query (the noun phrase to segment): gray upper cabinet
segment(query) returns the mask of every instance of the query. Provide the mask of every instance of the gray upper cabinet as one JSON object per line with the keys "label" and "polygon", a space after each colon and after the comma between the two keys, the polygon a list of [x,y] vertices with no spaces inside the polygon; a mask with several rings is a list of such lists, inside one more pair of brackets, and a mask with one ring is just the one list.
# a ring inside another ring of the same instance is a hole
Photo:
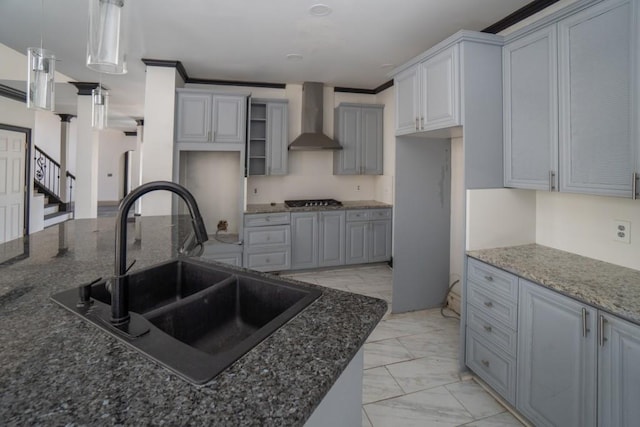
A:
{"label": "gray upper cabinet", "polygon": [[598,414],[600,426],[615,427],[629,427],[637,425],[640,418],[640,406],[637,401],[640,394],[640,333],[640,326],[628,322],[608,314],[600,313],[600,319],[603,330],[599,348],[598,373],[599,377],[598,390]]}
{"label": "gray upper cabinet", "polygon": [[383,173],[383,106],[379,105],[357,104],[348,104],[342,103],[335,110],[334,137],[344,149],[334,151],[334,175],[354,175],[363,174],[378,175]]}
{"label": "gray upper cabinet", "polygon": [[176,110],[176,142],[183,142],[245,143],[246,111],[246,97],[242,95],[236,95],[216,94],[211,92],[186,89],[177,90]]}
{"label": "gray upper cabinet", "polygon": [[516,408],[537,426],[587,427],[596,425],[597,355],[596,323],[597,311],[591,307],[520,278],[519,303],[517,368],[518,372],[516,401]]}
{"label": "gray upper cabinet", "polygon": [[253,99],[250,106],[248,160],[248,175],[286,175],[288,170],[288,152],[287,148],[288,138],[288,106],[287,101],[275,100],[265,100]]}
{"label": "gray upper cabinet", "polygon": [[561,150],[560,190],[574,192],[631,197],[632,193],[632,178],[636,167],[638,143],[638,56],[638,2],[626,0],[607,0],[563,20],[558,23],[559,60],[560,126]]}
{"label": "gray upper cabinet", "polygon": [[507,44],[503,48],[504,142],[504,152],[505,186],[509,187],[542,190],[552,190],[557,186],[555,178],[558,170],[557,54],[556,27],[550,26],[537,31],[523,38]]}
{"label": "gray upper cabinet", "polygon": [[396,88],[396,135],[401,135],[424,131],[443,129],[461,124],[460,119],[460,83],[459,60],[459,45],[454,45],[417,64],[393,77]]}

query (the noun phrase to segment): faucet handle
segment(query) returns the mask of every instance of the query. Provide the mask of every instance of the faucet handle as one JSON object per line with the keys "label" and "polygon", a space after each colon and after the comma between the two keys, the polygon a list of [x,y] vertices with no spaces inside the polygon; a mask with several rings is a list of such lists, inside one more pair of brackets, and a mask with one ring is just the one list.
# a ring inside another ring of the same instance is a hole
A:
{"label": "faucet handle", "polygon": [[85,307],[91,304],[91,287],[102,280],[102,277],[100,277],[87,284],[81,285],[78,287],[79,295],[79,300],[76,307]]}

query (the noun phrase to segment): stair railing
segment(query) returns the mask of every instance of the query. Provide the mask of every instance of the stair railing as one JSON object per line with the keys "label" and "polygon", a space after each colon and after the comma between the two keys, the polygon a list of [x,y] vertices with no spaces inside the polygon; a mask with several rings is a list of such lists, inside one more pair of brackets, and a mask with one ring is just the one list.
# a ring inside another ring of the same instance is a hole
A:
{"label": "stair railing", "polygon": [[62,200],[60,189],[60,164],[53,159],[43,151],[39,147],[35,146],[35,159],[34,182],[39,188],[39,189],[49,197],[54,199],[57,203],[62,203],[66,210],[73,199],[73,188],[75,185],[75,176],[67,171],[66,173],[67,179],[67,195],[66,200]]}

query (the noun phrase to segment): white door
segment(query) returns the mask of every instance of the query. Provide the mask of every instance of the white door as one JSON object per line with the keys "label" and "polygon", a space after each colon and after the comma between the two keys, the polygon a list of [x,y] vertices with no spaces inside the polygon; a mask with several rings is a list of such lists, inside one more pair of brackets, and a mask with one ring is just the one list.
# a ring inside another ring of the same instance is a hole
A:
{"label": "white door", "polygon": [[24,220],[25,182],[25,151],[26,137],[25,133],[0,129],[0,244],[23,236]]}

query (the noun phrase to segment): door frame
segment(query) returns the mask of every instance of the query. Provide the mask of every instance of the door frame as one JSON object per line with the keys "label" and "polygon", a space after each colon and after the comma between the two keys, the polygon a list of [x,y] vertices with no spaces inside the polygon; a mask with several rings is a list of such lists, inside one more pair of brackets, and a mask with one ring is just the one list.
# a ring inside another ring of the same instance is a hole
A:
{"label": "door frame", "polygon": [[32,130],[29,128],[0,123],[0,129],[15,132],[24,133],[26,142],[25,163],[24,167],[25,175],[24,200],[24,220],[23,233],[22,237],[29,236],[30,203],[29,190],[31,170],[31,136]]}

